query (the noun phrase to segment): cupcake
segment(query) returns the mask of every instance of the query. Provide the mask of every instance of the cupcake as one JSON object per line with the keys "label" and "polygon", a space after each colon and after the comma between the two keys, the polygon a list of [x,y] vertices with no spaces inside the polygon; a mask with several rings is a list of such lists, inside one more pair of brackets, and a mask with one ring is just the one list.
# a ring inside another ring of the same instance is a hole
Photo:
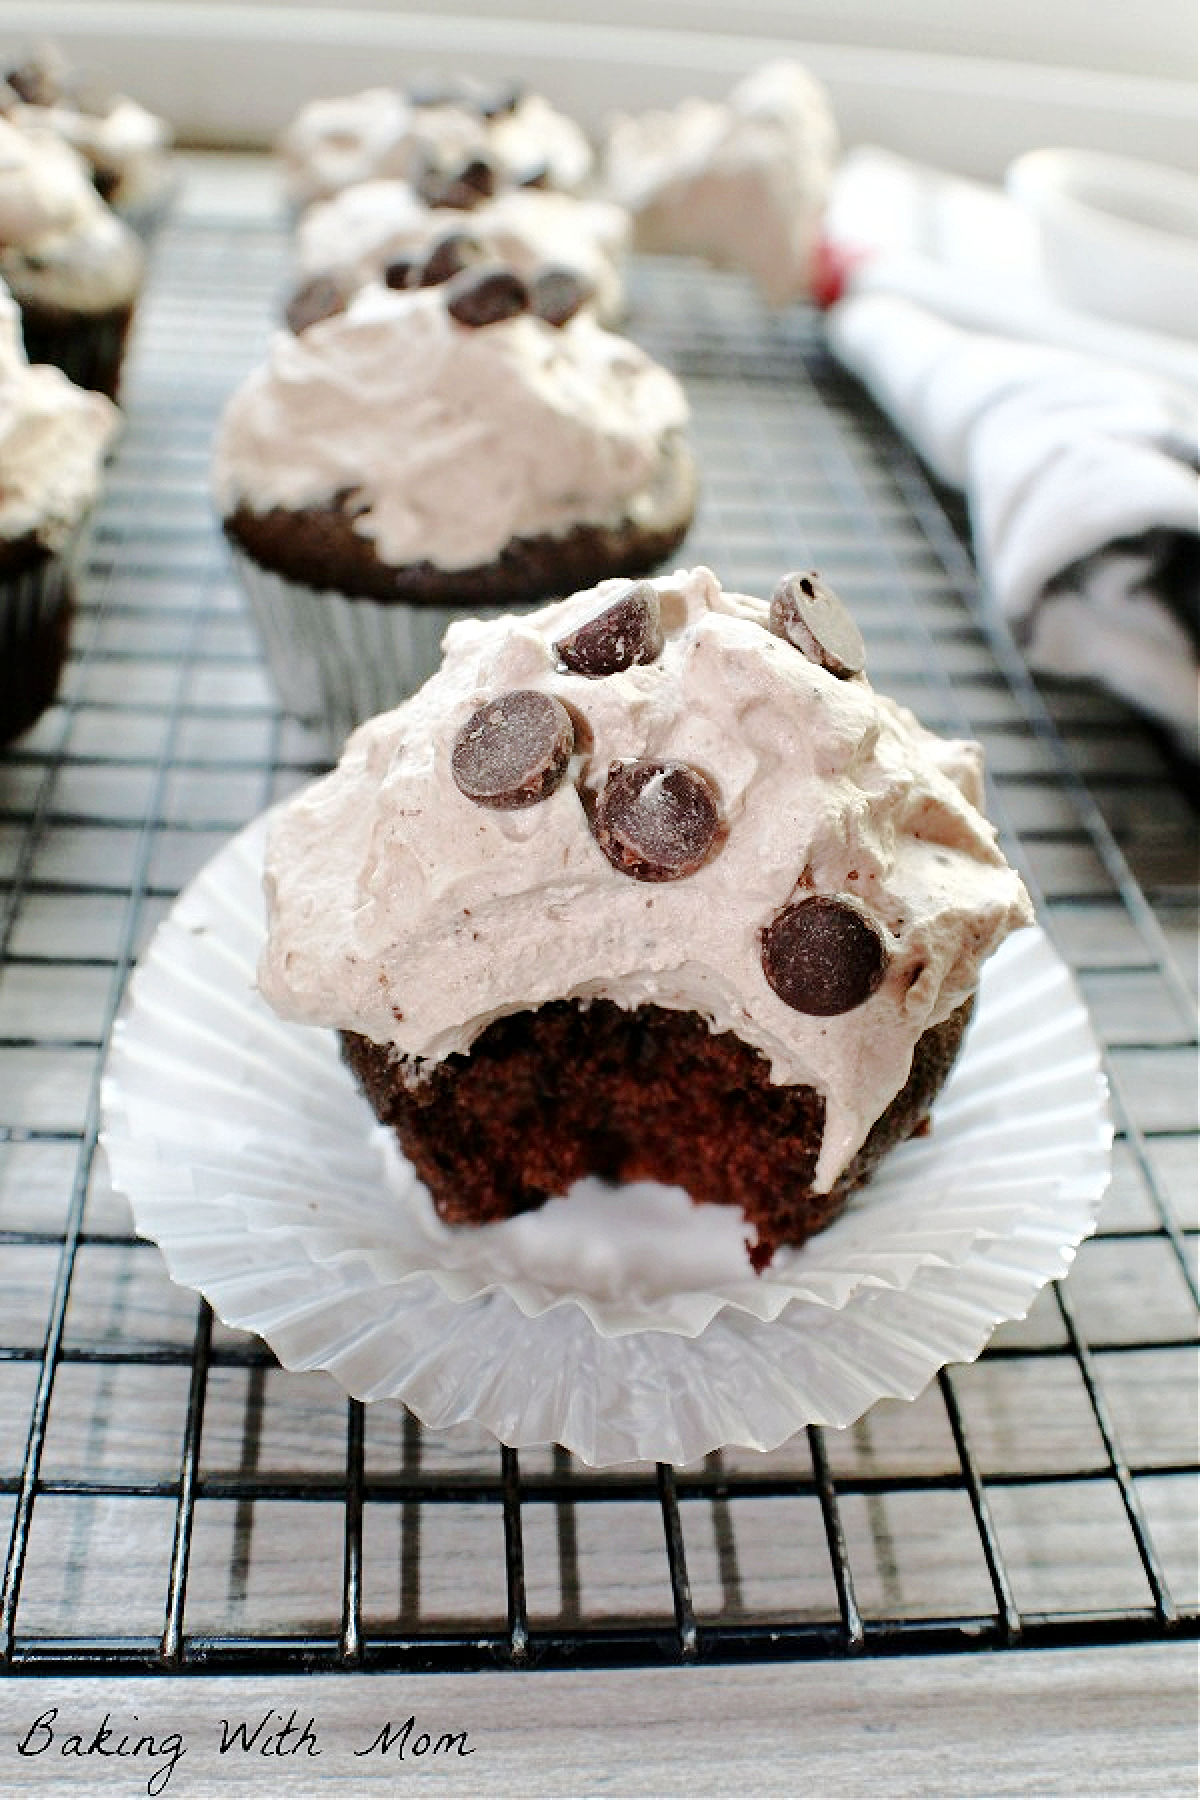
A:
{"label": "cupcake", "polygon": [[336,770],[285,806],[271,828],[265,875],[269,925],[258,985],[282,1017],[334,1030],[379,1121],[392,1128],[447,1224],[475,1226],[537,1206],[584,1175],[678,1184],[697,1202],[740,1206],[755,1268],[829,1223],[890,1147],[922,1128],[965,1032],[981,964],[1011,931],[1032,921],[1027,897],[982,813],[979,747],[940,740],[870,686],[854,621],[815,573],[785,576],[769,603],[725,590],[700,567],[650,581],[611,580],[520,617],[456,623],[447,634],[443,666],[415,696],[354,733]]}
{"label": "cupcake", "polygon": [[74,75],[62,55],[50,46],[9,67],[0,79],[0,108],[19,128],[51,131],[73,147],[85,161],[96,191],[142,238],[151,236],[166,214],[176,183],[169,151],[172,133],[166,121],[125,95],[108,92]]}
{"label": "cupcake", "polygon": [[352,95],[314,101],[300,110],[278,140],[289,201],[298,210],[354,184],[379,178],[404,177],[451,201],[456,189],[475,180],[507,186],[539,185],[571,192],[579,190],[591,174],[594,158],[586,136],[576,124],[539,95],[513,87],[459,78],[416,84],[406,92],[380,86]]}
{"label": "cupcake", "polygon": [[102,395],[75,387],[57,368],[29,365],[23,351],[17,307],[0,286],[0,743],[7,743],[33,724],[54,697],[66,652],[72,599],[71,556],[99,488],[103,459],[119,425],[118,410]]}
{"label": "cupcake", "polygon": [[585,287],[601,323],[616,324],[625,310],[621,263],[629,247],[631,228],[628,215],[616,204],[535,188],[511,188],[490,196],[473,189],[463,193],[470,205],[430,206],[411,183],[400,180],[376,180],[347,188],[330,200],[312,205],[300,221],[296,241],[299,292],[313,283],[325,283],[347,298],[372,279],[400,287],[414,280],[416,268],[437,244],[451,238],[472,247],[475,255],[509,263],[527,281],[557,269]]}
{"label": "cupcake", "polygon": [[694,255],[752,276],[768,304],[778,308],[811,293],[818,236],[839,145],[834,118],[826,92],[801,65],[785,61],[767,64],[735,85],[724,103],[691,98],[672,110],[616,118],[609,129],[604,156],[604,191],[633,214],[636,247],[645,251]]}
{"label": "cupcake", "polygon": [[523,607],[611,574],[645,574],[673,553],[690,525],[695,472],[685,438],[687,404],[677,380],[633,344],[602,329],[584,307],[571,313],[561,287],[531,291],[508,267],[484,262],[466,266],[441,284],[396,290],[368,285],[344,309],[273,338],[268,360],[230,399],[219,430],[214,465],[214,496],[285,708],[340,743],[349,728],[412,691],[437,665],[446,624],[465,614]]}
{"label": "cupcake", "polygon": [[31,362],[56,364],[77,384],[115,397],[126,339],[144,272],[144,253],[136,236],[99,198],[78,155],[51,131],[25,131],[0,117],[0,272],[20,310],[26,349]]}

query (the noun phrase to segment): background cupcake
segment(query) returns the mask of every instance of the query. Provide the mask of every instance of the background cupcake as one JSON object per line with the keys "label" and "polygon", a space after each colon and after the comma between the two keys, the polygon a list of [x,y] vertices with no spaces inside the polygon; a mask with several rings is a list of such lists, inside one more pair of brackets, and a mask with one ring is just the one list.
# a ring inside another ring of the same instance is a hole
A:
{"label": "background cupcake", "polygon": [[479,253],[510,264],[527,281],[549,266],[567,271],[588,286],[600,322],[614,325],[625,310],[621,265],[631,239],[630,216],[613,202],[585,199],[541,188],[508,188],[490,195],[463,185],[460,206],[429,205],[411,183],[396,179],[361,183],[307,209],[298,226],[295,249],[301,285],[317,279],[330,282],[347,297],[371,279],[403,287],[437,242],[455,236],[473,244]]}
{"label": "background cupcake", "polygon": [[231,398],[218,435],[214,473],[215,497],[286,708],[340,739],[350,726],[406,695],[437,666],[444,627],[463,613],[519,607],[610,575],[646,573],[673,551],[691,523],[695,474],[684,436],[688,406],[676,379],[630,342],[605,331],[582,309],[565,318],[561,285],[553,294],[555,324],[531,309],[543,298],[502,265],[479,263],[438,284],[399,291],[364,288],[343,311],[317,320],[298,334],[276,333],[267,363]]}
{"label": "background cupcake", "polygon": [[55,364],[80,385],[116,396],[125,343],[144,274],[144,252],[135,234],[100,199],[79,156],[55,134],[47,130],[25,131],[0,117],[0,272],[20,310],[25,346],[31,362]]}
{"label": "background cupcake", "polygon": [[119,425],[118,410],[102,395],[77,388],[56,368],[28,365],[22,346],[18,310],[0,285],[0,743],[7,742],[32,725],[53,698],[66,652],[71,606],[72,553],[99,489],[103,459]]}
{"label": "background cupcake", "polygon": [[288,199],[297,210],[356,183],[386,176],[451,187],[475,158],[495,165],[506,185],[538,184],[568,192],[578,191],[590,176],[595,158],[582,128],[540,96],[510,84],[487,83],[463,76],[419,81],[406,91],[382,86],[355,94],[316,100],[301,108],[279,139]]}
{"label": "background cupcake", "polygon": [[45,46],[9,65],[0,81],[0,109],[20,128],[52,131],[83,156],[98,194],[141,236],[148,239],[163,221],[177,184],[170,152],[172,133],[167,122],[128,96],[108,90],[72,71],[64,56],[53,46]]}

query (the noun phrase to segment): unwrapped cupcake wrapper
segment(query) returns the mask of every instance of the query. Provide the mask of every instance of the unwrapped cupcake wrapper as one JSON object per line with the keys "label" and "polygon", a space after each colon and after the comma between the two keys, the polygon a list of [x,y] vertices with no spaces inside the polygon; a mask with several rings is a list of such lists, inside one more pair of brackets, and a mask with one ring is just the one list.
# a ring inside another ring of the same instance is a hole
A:
{"label": "unwrapped cupcake wrapper", "polygon": [[130,1197],[138,1230],[159,1243],[175,1279],[204,1293],[226,1323],[262,1335],[288,1368],[326,1368],[355,1397],[399,1399],[435,1429],[475,1420],[514,1448],[558,1442],[594,1467],[641,1459],[689,1462],[722,1445],[771,1449],[808,1424],[847,1425],[881,1397],[915,1397],[943,1364],[976,1356],[999,1321],[1023,1316],[1046,1282],[1065,1273],[1093,1222],[1108,1179],[1112,1137],[1096,1046],[1066,969],[1039,930],[1017,933],[987,965],[966,1046],[934,1111],[933,1131],[894,1150],[836,1223],[756,1276],[746,1260],[744,1220],[735,1208],[693,1205],[679,1190],[642,1183],[615,1189],[587,1181],[536,1211],[484,1228],[448,1228],[388,1133],[381,1130],[339,1058],[334,1034],[280,1021],[254,990],[264,930],[261,878],[266,821],[260,819],[223,850],[178,901],[137,970],[103,1083],[103,1139],[115,1186]]}
{"label": "unwrapped cupcake wrapper", "polygon": [[72,563],[78,536],[61,551],[48,552],[26,569],[0,576],[0,744],[8,743],[32,726],[54,699],[65,661],[74,602]]}
{"label": "unwrapped cupcake wrapper", "polygon": [[32,364],[49,364],[60,368],[78,387],[98,391],[116,400],[126,342],[135,309],[133,303],[94,315],[78,314],[67,316],[53,310],[22,305],[22,329],[28,361]]}
{"label": "unwrapped cupcake wrapper", "polygon": [[332,756],[339,755],[344,739],[358,724],[393,707],[414,692],[440,666],[442,637],[450,623],[463,617],[493,617],[511,611],[511,607],[448,606],[434,603],[381,602],[308,587],[268,571],[231,543],[231,550],[283,709],[323,735]]}

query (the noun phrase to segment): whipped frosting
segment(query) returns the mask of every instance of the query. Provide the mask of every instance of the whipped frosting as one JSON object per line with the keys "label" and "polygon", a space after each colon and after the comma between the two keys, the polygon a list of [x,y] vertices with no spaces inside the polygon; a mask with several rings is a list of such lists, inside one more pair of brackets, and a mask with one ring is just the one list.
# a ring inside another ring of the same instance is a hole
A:
{"label": "whipped frosting", "polygon": [[19,312],[7,291],[0,287],[0,538],[11,542],[32,534],[46,549],[56,552],[64,549],[98,494],[105,452],[115,437],[121,415],[104,395],[78,388],[56,367],[28,364],[23,348]]}
{"label": "whipped frosting", "polygon": [[561,192],[529,188],[509,189],[469,210],[427,206],[410,183],[402,180],[376,180],[355,185],[305,211],[296,233],[297,264],[302,276],[331,275],[347,293],[382,276],[389,262],[402,254],[415,255],[453,231],[462,231],[478,241],[486,253],[508,263],[527,279],[549,265],[577,272],[593,290],[595,308],[602,321],[615,321],[623,309],[623,286],[619,266],[631,239],[631,222],[626,210],[609,201],[580,199]]}
{"label": "whipped frosting", "polygon": [[764,65],[735,86],[724,103],[690,98],[674,109],[614,119],[605,148],[605,188],[634,214],[636,241],[640,249],[697,255],[751,273],[771,306],[781,306],[808,293],[818,231],[838,149],[835,121],[825,89],[799,64],[782,61]]}
{"label": "whipped frosting", "polygon": [[677,380],[632,343],[605,331],[584,311],[559,328],[527,312],[478,329],[460,325],[447,311],[443,287],[393,291],[374,284],[359,291],[346,310],[295,334],[276,332],[266,362],[230,400],[217,435],[213,478],[215,500],[224,518],[243,505],[255,512],[331,505],[338,493],[354,490],[354,529],[372,540],[379,559],[396,568],[428,560],[443,569],[476,567],[492,560],[512,538],[563,534],[579,524],[616,525],[626,520],[651,528],[673,524],[691,506],[692,467],[678,445],[689,411]]}
{"label": "whipped frosting", "polygon": [[64,97],[46,105],[21,104],[12,108],[8,117],[21,129],[50,130],[77,150],[99,176],[119,180],[145,160],[158,158],[171,141],[171,132],[165,121],[128,97],[116,94],[98,111],[83,109]]}
{"label": "whipped frosting", "polygon": [[105,311],[128,302],[138,292],[145,259],[135,236],[96,194],[83,159],[54,133],[45,129],[25,130],[0,117],[0,272],[22,301],[87,311]]}
{"label": "whipped frosting", "polygon": [[316,100],[301,109],[281,135],[278,146],[285,165],[285,183],[292,202],[300,207],[331,195],[352,184],[381,177],[413,178],[430,155],[442,166],[480,155],[491,157],[505,179],[517,185],[536,178],[565,191],[577,190],[589,176],[593,163],[592,149],[580,128],[536,93],[522,96],[510,111],[486,119],[473,107],[458,103],[427,105],[411,102],[401,91],[379,87],[352,95]]}
{"label": "whipped frosting", "polygon": [[[262,995],[283,1017],[358,1032],[408,1058],[434,1062],[467,1049],[493,1019],[554,1000],[603,998],[628,1008],[646,1004],[700,1013],[715,1032],[732,1031],[767,1057],[774,1083],[809,1083],[824,1095],[827,1120],[815,1185],[828,1189],[908,1076],[915,1041],[974,992],[981,964],[1011,930],[1032,921],[1028,900],[982,812],[979,746],[937,738],[860,676],[839,680],[769,630],[765,602],[724,590],[707,568],[656,578],[666,642],[656,661],[597,678],[564,669],[553,644],[629,588],[616,580],[521,616],[455,623],[446,634],[443,667],[412,699],[355,731],[336,770],[291,801],[273,821],[265,867],[269,933],[258,976]],[[583,796],[601,788],[611,762],[669,757],[701,769],[717,792],[726,834],[717,854],[687,878],[658,883],[632,879],[607,861],[590,829]],[[877,924],[889,953],[886,977],[867,1001],[837,1016],[811,1017],[786,1005],[764,978],[761,934],[787,904],[810,894],[846,897]],[[577,746],[566,778],[547,799],[513,812],[476,805],[455,787],[450,761],[457,732],[481,704],[517,687],[557,697],[574,717]]]}

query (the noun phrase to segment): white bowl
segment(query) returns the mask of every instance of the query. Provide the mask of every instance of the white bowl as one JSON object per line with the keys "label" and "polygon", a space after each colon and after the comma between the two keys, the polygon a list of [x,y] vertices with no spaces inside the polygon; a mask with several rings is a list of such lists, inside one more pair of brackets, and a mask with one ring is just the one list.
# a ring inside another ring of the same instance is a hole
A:
{"label": "white bowl", "polygon": [[1102,153],[1065,149],[1041,149],[1019,157],[1007,170],[1006,184],[1011,197],[1033,218],[1040,232],[1044,277],[1057,298],[1077,309],[1142,328],[1194,338],[1197,326],[1197,182],[1185,171]]}

